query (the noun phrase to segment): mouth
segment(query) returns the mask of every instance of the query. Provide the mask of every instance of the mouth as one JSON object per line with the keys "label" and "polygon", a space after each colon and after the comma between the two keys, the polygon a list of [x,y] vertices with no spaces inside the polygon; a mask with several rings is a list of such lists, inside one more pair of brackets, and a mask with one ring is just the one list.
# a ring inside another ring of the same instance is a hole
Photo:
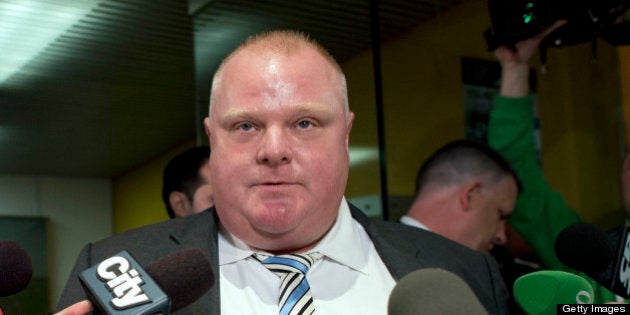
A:
{"label": "mouth", "polygon": [[252,188],[251,193],[268,198],[276,198],[281,196],[285,196],[292,195],[297,186],[294,182],[278,181],[267,181],[263,182],[257,183],[250,188]]}
{"label": "mouth", "polygon": [[265,186],[272,187],[287,186],[294,185],[297,183],[285,181],[265,181],[263,182],[259,182],[254,184],[253,186]]}

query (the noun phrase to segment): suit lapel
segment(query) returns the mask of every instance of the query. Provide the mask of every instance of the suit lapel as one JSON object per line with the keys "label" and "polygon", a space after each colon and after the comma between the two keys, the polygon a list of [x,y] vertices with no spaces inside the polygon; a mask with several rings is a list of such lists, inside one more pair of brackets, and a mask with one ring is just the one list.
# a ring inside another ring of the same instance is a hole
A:
{"label": "suit lapel", "polygon": [[184,247],[195,247],[199,248],[208,255],[210,261],[214,272],[215,282],[208,292],[196,302],[189,306],[179,311],[178,314],[205,314],[216,315],[220,314],[220,278],[218,258],[218,247],[217,243],[218,231],[218,220],[213,207],[197,215],[191,216],[186,218],[187,222],[178,226],[178,228],[170,231],[169,238],[176,243]]}
{"label": "suit lapel", "polygon": [[423,267],[421,251],[406,240],[400,237],[396,230],[390,229],[393,225],[393,223],[386,226],[385,222],[379,222],[370,219],[357,208],[353,205],[349,204],[353,218],[360,224],[361,224],[371,239],[380,257],[394,278],[398,280],[407,274],[419,268]]}

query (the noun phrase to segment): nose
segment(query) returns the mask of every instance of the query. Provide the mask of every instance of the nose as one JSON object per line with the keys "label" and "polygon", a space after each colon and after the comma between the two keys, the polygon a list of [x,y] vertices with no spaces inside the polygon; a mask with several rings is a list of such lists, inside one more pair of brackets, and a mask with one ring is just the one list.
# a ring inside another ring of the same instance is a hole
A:
{"label": "nose", "polygon": [[502,245],[506,244],[507,240],[506,230],[506,226],[505,222],[501,222],[496,233],[495,234],[493,239],[493,243],[496,245]]}
{"label": "nose", "polygon": [[257,163],[267,165],[272,167],[290,163],[292,159],[291,148],[289,142],[289,135],[281,128],[274,127],[270,128],[267,128],[263,134],[259,149],[257,153]]}

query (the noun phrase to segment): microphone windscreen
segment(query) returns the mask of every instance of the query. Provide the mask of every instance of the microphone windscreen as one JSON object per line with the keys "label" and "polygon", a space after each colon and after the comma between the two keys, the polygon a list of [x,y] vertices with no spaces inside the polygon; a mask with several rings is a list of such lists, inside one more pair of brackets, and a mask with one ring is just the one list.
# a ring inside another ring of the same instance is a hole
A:
{"label": "microphone windscreen", "polygon": [[25,249],[15,241],[0,241],[0,297],[8,296],[17,293],[26,287],[30,281],[32,276],[32,264],[29,255]]}
{"label": "microphone windscreen", "polygon": [[194,302],[209,290],[214,283],[214,274],[210,262],[200,249],[196,248],[192,248],[172,253],[163,257],[146,267],[146,271],[151,277],[171,300],[171,312],[175,312],[180,309]]}
{"label": "microphone windscreen", "polygon": [[566,228],[560,232],[555,242],[555,251],[558,258],[562,263],[569,267],[585,273],[592,276],[608,268],[615,258],[615,251],[612,247],[605,233],[594,225],[586,223],[576,223]]}
{"label": "microphone windscreen", "polygon": [[519,306],[528,314],[534,315],[541,314],[556,314],[556,304],[589,304],[593,302],[594,298],[594,294],[593,289],[589,282],[577,275],[561,271],[545,270],[535,272],[519,277],[515,282],[513,287],[514,297]]}
{"label": "microphone windscreen", "polygon": [[450,272],[436,268],[428,268],[424,269],[420,269],[410,273],[402,278],[393,289],[388,302],[388,314],[393,315],[440,314],[488,314],[486,310],[481,304],[472,290],[461,278]]}

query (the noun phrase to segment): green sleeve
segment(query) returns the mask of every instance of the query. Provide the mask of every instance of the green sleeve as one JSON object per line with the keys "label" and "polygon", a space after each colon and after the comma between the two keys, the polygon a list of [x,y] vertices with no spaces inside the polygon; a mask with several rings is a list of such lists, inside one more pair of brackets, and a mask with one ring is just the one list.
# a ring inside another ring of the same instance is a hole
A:
{"label": "green sleeve", "polygon": [[514,212],[509,222],[525,239],[533,248],[546,268],[558,270],[569,270],[557,258],[555,254],[554,243],[557,236],[565,227],[580,221],[579,215],[568,206],[562,195],[550,188],[538,163],[533,132],[534,123],[533,118],[533,95],[522,98],[514,98],[498,97],[490,116],[488,138],[489,145],[501,153],[511,164],[517,173],[522,184],[523,189],[517,200]]}

